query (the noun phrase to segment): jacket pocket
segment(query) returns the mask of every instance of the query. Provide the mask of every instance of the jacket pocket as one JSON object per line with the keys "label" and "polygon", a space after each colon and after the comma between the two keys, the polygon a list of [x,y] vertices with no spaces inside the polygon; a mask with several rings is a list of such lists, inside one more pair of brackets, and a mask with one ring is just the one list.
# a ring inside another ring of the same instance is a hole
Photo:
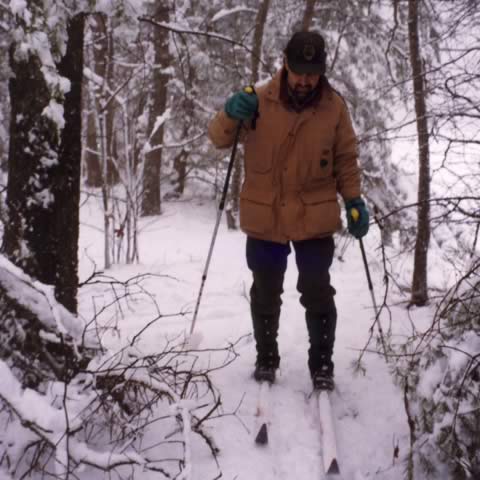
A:
{"label": "jacket pocket", "polygon": [[265,190],[244,188],[240,195],[240,224],[243,231],[257,233],[268,233],[273,231],[274,227],[274,199],[275,195],[273,191],[269,190]]}
{"label": "jacket pocket", "polygon": [[302,144],[298,140],[296,147],[296,154],[299,160],[299,172],[301,183],[306,184],[313,182],[325,180],[329,178],[333,178],[333,151],[327,140],[321,139],[315,141],[303,139]]}
{"label": "jacket pocket", "polygon": [[333,176],[333,157],[331,148],[322,148],[312,156],[310,162],[310,176],[311,180],[328,178]]}
{"label": "jacket pocket", "polygon": [[341,227],[340,208],[336,196],[335,183],[326,185],[326,188],[320,190],[301,192],[300,195],[304,208],[304,216],[303,221],[306,234],[313,237],[332,234]]}

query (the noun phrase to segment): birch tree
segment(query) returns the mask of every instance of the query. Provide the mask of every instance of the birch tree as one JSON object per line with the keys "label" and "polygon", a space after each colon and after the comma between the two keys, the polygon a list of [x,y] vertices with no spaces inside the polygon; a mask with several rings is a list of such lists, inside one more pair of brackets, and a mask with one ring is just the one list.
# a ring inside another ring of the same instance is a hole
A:
{"label": "birch tree", "polygon": [[90,81],[86,83],[87,104],[86,147],[85,155],[86,179],[86,186],[101,187],[105,184],[112,185],[118,182],[118,172],[114,162],[117,155],[117,146],[114,128],[115,102],[111,101],[111,96],[114,73],[113,57],[114,53],[114,44],[112,30],[112,20],[103,13],[96,13],[88,16],[88,30],[89,42],[87,52],[87,64],[100,82],[94,82]]}

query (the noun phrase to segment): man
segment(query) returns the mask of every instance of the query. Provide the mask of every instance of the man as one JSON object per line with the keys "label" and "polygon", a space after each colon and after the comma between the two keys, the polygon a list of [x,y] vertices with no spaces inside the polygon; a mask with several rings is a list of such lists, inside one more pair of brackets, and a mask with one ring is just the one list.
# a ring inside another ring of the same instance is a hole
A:
{"label": "man", "polygon": [[283,283],[289,253],[293,244],[299,276],[297,285],[301,304],[305,307],[310,346],[308,353],[308,365],[314,388],[330,390],[334,388],[332,359],[337,315],[329,273],[334,251],[333,233],[341,227],[340,208],[337,199],[337,192],[342,196],[346,207],[349,232],[359,239],[368,232],[369,215],[360,193],[360,178],[357,160],[357,142],[345,102],[330,86],[325,76],[326,56],[324,39],[317,32],[297,32],[290,39],[284,52],[284,66],[271,81],[253,93],[239,92],[228,99],[223,110],[216,115],[209,125],[209,137],[218,148],[227,148],[232,145],[239,121],[243,122],[242,136],[245,146],[245,178],[240,197],[240,226],[247,235],[246,253],[248,266],[254,276],[251,291],[251,313],[257,353],[254,379],[273,383],[280,361],[277,340]]}

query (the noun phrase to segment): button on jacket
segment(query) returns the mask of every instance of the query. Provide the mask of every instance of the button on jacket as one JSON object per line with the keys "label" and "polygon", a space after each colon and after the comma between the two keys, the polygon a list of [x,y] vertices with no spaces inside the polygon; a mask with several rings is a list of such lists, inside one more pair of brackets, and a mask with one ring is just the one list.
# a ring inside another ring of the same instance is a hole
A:
{"label": "button on jacket", "polygon": [[[357,141],[346,105],[342,98],[331,88],[323,90],[319,101],[299,112],[286,108],[280,94],[282,78],[285,74],[281,69],[269,83],[258,88],[259,114],[254,130],[247,124],[242,134],[245,150],[244,162],[245,177],[240,196],[240,226],[245,233],[252,237],[281,243],[330,236],[341,227],[340,208],[337,198],[337,192],[345,201],[360,196],[360,177],[357,159]],[[220,148],[228,148],[233,144],[237,121],[228,117],[224,111],[219,111],[209,124],[209,136],[214,145]]]}

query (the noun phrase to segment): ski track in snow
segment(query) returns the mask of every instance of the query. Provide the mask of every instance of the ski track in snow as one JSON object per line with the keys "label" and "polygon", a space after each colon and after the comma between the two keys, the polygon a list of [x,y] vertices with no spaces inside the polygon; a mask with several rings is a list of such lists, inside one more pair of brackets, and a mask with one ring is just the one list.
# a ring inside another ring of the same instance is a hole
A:
{"label": "ski track in snow", "polygon": [[[277,382],[270,391],[271,417],[268,447],[257,447],[254,442],[256,423],[255,411],[258,387],[251,376],[255,357],[247,296],[251,281],[245,260],[245,236],[240,232],[229,232],[222,221],[213,255],[197,320],[197,328],[203,336],[202,348],[216,347],[242,339],[236,347],[238,358],[229,366],[212,374],[213,380],[222,393],[223,412],[233,412],[240,403],[236,416],[227,416],[212,422],[210,430],[221,450],[218,460],[224,479],[235,480],[323,479],[318,412],[313,400],[307,366],[308,341],[303,309],[299,303],[296,288],[297,273],[293,251],[290,255],[284,290],[279,337],[281,364]],[[408,453],[408,436],[401,392],[394,387],[381,356],[369,355],[365,356],[366,374],[358,377],[352,373],[351,365],[364,345],[373,319],[371,302],[359,251],[353,243],[346,253],[344,262],[335,260],[331,271],[333,284],[337,289],[338,318],[335,354],[337,391],[332,394],[340,464],[344,480],[372,479],[401,480],[404,466],[392,463],[394,442],[399,441],[400,455]],[[174,335],[181,331],[188,331],[213,230],[216,212],[214,206],[191,203],[164,203],[165,214],[153,222],[149,219],[149,226],[140,236],[140,265],[114,266],[107,274],[126,279],[140,273],[152,273],[169,277],[153,277],[144,284],[155,297],[161,311],[166,314],[189,310],[189,315],[163,318],[148,329],[141,346],[147,351],[156,351],[166,335]],[[145,326],[156,314],[148,301],[139,301],[117,321],[121,332],[121,341],[126,341]],[[81,277],[91,274],[92,266],[86,255],[102,266],[102,235],[83,226],[81,233]],[[194,471],[192,479],[207,480],[215,477],[210,454],[200,440],[193,445]],[[92,316],[92,297],[88,289],[80,293],[82,314],[88,319]],[[82,215],[90,225],[95,214],[101,224],[98,207],[82,208]],[[381,274],[371,266],[379,299],[381,294]],[[374,251],[376,239],[367,237],[366,248]],[[406,318],[402,311],[393,311],[395,322]],[[156,476],[144,471],[142,480],[153,480]],[[214,356],[205,361],[219,360]]]}

